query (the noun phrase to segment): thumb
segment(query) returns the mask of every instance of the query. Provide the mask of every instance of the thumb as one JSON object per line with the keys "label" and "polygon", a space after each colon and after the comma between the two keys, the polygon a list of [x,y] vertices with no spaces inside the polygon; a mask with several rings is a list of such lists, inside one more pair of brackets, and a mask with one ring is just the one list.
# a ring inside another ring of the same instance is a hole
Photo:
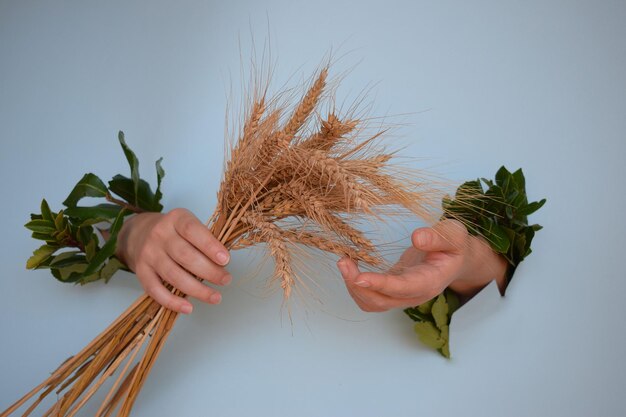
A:
{"label": "thumb", "polygon": [[352,260],[350,258],[344,257],[337,262],[337,266],[341,273],[344,280],[348,283],[353,283],[356,279],[360,273],[357,264]]}
{"label": "thumb", "polygon": [[468,234],[466,227],[458,221],[454,220],[443,220],[431,228],[420,228],[414,231],[412,235],[412,244],[417,249],[426,252],[457,252],[461,250],[466,243]]}

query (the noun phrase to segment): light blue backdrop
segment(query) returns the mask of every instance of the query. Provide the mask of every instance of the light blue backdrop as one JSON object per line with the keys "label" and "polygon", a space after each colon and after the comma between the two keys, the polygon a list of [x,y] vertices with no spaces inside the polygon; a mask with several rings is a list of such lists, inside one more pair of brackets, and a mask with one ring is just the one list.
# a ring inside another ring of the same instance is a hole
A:
{"label": "light blue backdrop", "polygon": [[[166,207],[186,206],[203,219],[211,213],[221,170],[225,109],[231,78],[237,88],[241,50],[245,59],[251,48],[251,34],[259,45],[269,36],[277,63],[276,84],[308,76],[332,47],[341,56],[336,73],[355,66],[340,87],[339,97],[351,97],[370,85],[374,115],[412,113],[399,119],[406,126],[395,133],[407,147],[403,154],[427,158],[419,163],[454,181],[492,175],[500,165],[525,168],[530,198],[548,197],[548,205],[531,219],[546,226],[534,242],[534,253],[518,270],[505,300],[490,287],[456,314],[452,329],[453,360],[447,361],[419,345],[403,313],[365,314],[354,306],[333,269],[321,277],[325,304],[297,314],[293,327],[280,312],[280,295],[265,297],[259,284],[243,280],[224,291],[224,302],[217,308],[197,304],[194,315],[180,320],[137,402],[134,416],[408,416],[431,415],[499,416],[614,416],[626,414],[623,384],[626,373],[624,327],[624,245],[626,94],[626,4],[622,1],[371,1],[353,2],[339,1],[133,1],[0,1],[0,179],[2,247],[0,254],[0,410],[34,386],[70,354],[79,350],[141,293],[131,274],[117,276],[111,283],[78,287],[57,283],[46,271],[26,272],[23,264],[36,245],[22,226],[44,196],[57,208],[73,184],[88,170],[106,178],[127,169],[115,137],[121,128],[143,162],[143,175],[152,179],[152,161],[164,155]],[[237,278],[251,273],[245,254],[234,254],[231,271]]]}

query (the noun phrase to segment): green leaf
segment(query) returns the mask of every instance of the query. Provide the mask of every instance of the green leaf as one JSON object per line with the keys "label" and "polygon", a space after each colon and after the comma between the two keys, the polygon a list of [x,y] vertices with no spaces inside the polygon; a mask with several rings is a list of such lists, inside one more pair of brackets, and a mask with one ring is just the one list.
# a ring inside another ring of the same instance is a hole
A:
{"label": "green leaf", "polygon": [[164,158],[160,158],[155,162],[157,177],[157,188],[155,192],[155,196],[154,200],[157,204],[161,202],[162,197],[162,193],[160,189],[162,180],[165,176],[165,172],[161,165],[162,159]]}
{"label": "green leaf", "polygon": [[46,200],[42,199],[41,205],[42,219],[50,221],[53,221],[53,213],[52,213]]}
{"label": "green leaf", "polygon": [[32,269],[36,268],[50,257],[59,247],[48,245],[43,245],[34,251],[32,256],[27,260],[26,269]]}
{"label": "green leaf", "polygon": [[80,220],[98,220],[98,222],[109,219],[114,219],[122,209],[119,205],[104,203],[106,204],[101,204],[91,207],[80,207],[78,206],[69,208],[64,211],[66,215],[72,218]]}
{"label": "green leaf", "polygon": [[517,171],[513,172],[512,176],[512,180],[513,180],[518,189],[525,189],[525,178],[521,168],[520,167]]}
{"label": "green leaf", "polygon": [[473,181],[468,181],[459,186],[456,192],[457,196],[467,198],[467,196],[472,196],[479,195],[483,193],[483,189],[478,179]]}
{"label": "green leaf", "polygon": [[412,308],[407,308],[404,310],[405,314],[406,314],[414,321],[430,320],[430,317],[426,314],[421,313],[416,307]]}
{"label": "green leaf", "polygon": [[127,145],[125,141],[124,134],[122,131],[119,131],[118,138],[128,162],[131,170],[131,179],[133,184],[135,200],[128,201],[137,206],[139,205],[137,200],[139,193],[139,163],[138,159],[135,154]]}
{"label": "green leaf", "polygon": [[67,229],[67,221],[64,215],[62,210],[61,212],[59,212],[54,221],[56,231],[62,231]]}
{"label": "green leaf", "polygon": [[85,256],[78,251],[72,251],[68,252],[65,252],[57,256],[56,255],[49,265],[52,268],[60,269],[71,265],[78,264],[87,264]]}
{"label": "green leaf", "polygon": [[449,359],[450,358],[449,341],[449,327],[450,326],[446,325],[441,328],[441,333],[440,337],[444,340],[444,344],[438,350],[443,356]]}
{"label": "green leaf", "polygon": [[420,341],[430,347],[436,349],[438,349],[445,345],[445,340],[441,336],[441,332],[433,323],[425,321],[420,322],[415,322],[414,329],[418,336]]}
{"label": "green leaf", "polygon": [[79,200],[80,200],[84,197],[105,197],[108,192],[105,184],[95,175],[90,173],[84,175],[82,179],[78,182],[68,197],[63,203],[66,207],[75,207]]}
{"label": "green leaf", "polygon": [[436,326],[441,329],[443,325],[444,326],[448,324],[448,305],[445,297],[442,292],[436,299],[432,306],[431,313],[435,321]]}
{"label": "green leaf", "polygon": [[51,272],[53,276],[62,282],[69,283],[78,281],[84,277],[84,272],[87,268],[88,264],[86,262],[81,264],[75,264],[71,265],[61,268],[51,268]]}
{"label": "green leaf", "polygon": [[447,342],[439,349],[438,350],[442,356],[446,357],[448,360],[451,357],[449,349],[449,342]]}
{"label": "green leaf", "polygon": [[449,319],[448,320],[449,324],[451,322],[451,318],[454,312],[459,309],[461,305],[458,297],[455,292],[447,288],[444,292],[448,306],[448,315]]}
{"label": "green leaf", "polygon": [[430,314],[431,312],[432,305],[434,304],[435,300],[435,298],[432,299],[427,301],[423,303],[416,307],[419,312],[423,314]]}
{"label": "green leaf", "polygon": [[492,180],[484,178],[481,178],[482,182],[489,188],[490,188],[494,186],[494,182]]}
{"label": "green leaf", "polygon": [[546,202],[546,199],[543,199],[537,202],[532,202],[523,207],[519,208],[517,212],[520,215],[529,215],[535,212],[541,208]]}
{"label": "green leaf", "polygon": [[109,189],[114,193],[131,204],[134,204],[135,198],[135,194],[134,185],[133,181],[129,178],[118,174],[113,177],[113,179],[108,182]]}
{"label": "green leaf", "polygon": [[94,234],[93,226],[89,225],[81,225],[78,229],[76,234],[76,238],[79,242],[85,246],[90,243],[91,240]]}
{"label": "green leaf", "polygon": [[505,201],[505,192],[502,187],[498,185],[495,185],[491,187],[485,192],[485,196],[489,198],[486,199],[489,204],[498,203],[496,204],[501,204],[504,199]]}
{"label": "green leaf", "polygon": [[91,262],[96,253],[98,249],[98,238],[94,235],[96,234],[92,234],[89,241],[88,242],[85,246],[85,253],[88,261]]}
{"label": "green leaf", "polygon": [[50,241],[55,241],[56,243],[56,239],[53,238],[51,234],[47,233],[45,233],[33,232],[31,235],[32,238],[39,240]]}
{"label": "green leaf", "polygon": [[54,223],[48,220],[32,220],[24,225],[28,229],[34,232],[47,234],[51,234],[57,230]]}
{"label": "green leaf", "polygon": [[126,215],[126,210],[122,210],[118,215],[111,227],[109,231],[110,235],[108,240],[102,247],[93,257],[89,264],[89,267],[84,272],[85,275],[90,275],[97,271],[100,266],[110,257],[114,255],[117,241],[117,236],[123,224],[125,213]]}
{"label": "green leaf", "polygon": [[507,187],[511,177],[511,173],[504,167],[506,166],[501,166],[501,168],[496,172],[495,177],[495,183],[504,189],[508,188]]}
{"label": "green leaf", "polygon": [[489,242],[491,247],[496,251],[500,253],[505,253],[508,251],[510,244],[506,231],[501,227],[496,224],[492,219],[488,218],[483,218],[482,225],[483,228],[482,232],[485,239]]}
{"label": "green leaf", "polygon": [[128,202],[147,211],[153,211],[160,212],[162,209],[162,205],[158,203],[158,202],[148,183],[144,180],[139,180],[138,196],[136,197],[134,189],[134,184],[132,180],[126,177],[117,174],[109,183],[109,187],[111,191]]}
{"label": "green leaf", "polygon": [[99,277],[107,283],[116,272],[121,269],[125,268],[125,264],[123,264],[120,260],[115,257],[112,257],[100,271]]}

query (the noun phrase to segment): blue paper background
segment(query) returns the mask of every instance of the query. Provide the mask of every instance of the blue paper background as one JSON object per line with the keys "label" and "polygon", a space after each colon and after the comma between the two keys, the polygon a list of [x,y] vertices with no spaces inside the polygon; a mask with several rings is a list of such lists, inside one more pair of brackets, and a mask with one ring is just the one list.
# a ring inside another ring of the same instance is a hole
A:
{"label": "blue paper background", "polygon": [[[293,327],[280,308],[280,293],[267,297],[257,281],[241,279],[223,292],[224,301],[218,308],[196,304],[195,314],[179,321],[136,405],[133,416],[382,416],[454,415],[477,416],[614,416],[626,414],[622,380],[626,374],[624,325],[626,282],[623,271],[626,102],[626,4],[622,1],[361,1],[211,1],[0,1],[0,179],[2,247],[0,254],[0,410],[44,379],[64,359],[84,346],[142,292],[130,274],[120,274],[108,285],[75,286],[58,284],[46,271],[27,272],[23,265],[36,245],[22,226],[44,196],[56,208],[83,173],[90,171],[106,178],[128,169],[115,137],[121,128],[141,160],[142,175],[154,181],[152,162],[164,155],[166,207],[186,206],[204,220],[212,211],[221,170],[225,111],[231,88],[238,98],[240,55],[249,58],[253,36],[259,51],[269,36],[276,63],[275,85],[308,77],[332,47],[339,59],[334,74],[353,68],[337,92],[346,101],[371,86],[372,115],[412,114],[390,119],[404,126],[394,132],[394,141],[407,146],[402,154],[426,159],[414,163],[454,181],[493,175],[500,165],[525,168],[530,198],[548,197],[548,205],[530,219],[545,226],[533,245],[534,253],[518,270],[505,300],[491,286],[456,314],[452,329],[452,360],[448,362],[417,343],[410,321],[397,311],[383,314],[363,314],[353,305],[334,270],[319,274],[325,305],[296,310]],[[254,274],[244,253],[234,254],[231,271],[237,277]],[[407,236],[396,231],[394,240]]]}

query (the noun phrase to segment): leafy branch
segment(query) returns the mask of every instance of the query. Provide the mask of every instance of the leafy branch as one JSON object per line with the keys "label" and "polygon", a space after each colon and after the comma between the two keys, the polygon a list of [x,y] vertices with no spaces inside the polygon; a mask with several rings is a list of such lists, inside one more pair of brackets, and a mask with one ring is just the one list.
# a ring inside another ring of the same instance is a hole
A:
{"label": "leafy branch", "polygon": [[[466,225],[470,234],[484,237],[489,243],[492,249],[506,258],[509,263],[507,274],[507,286],[518,264],[531,253],[531,244],[536,232],[542,228],[539,224],[528,225],[528,216],[543,206],[547,200],[528,202],[525,186],[525,178],[521,168],[511,174],[503,165],[495,174],[495,181],[484,179],[466,182],[457,189],[454,199],[445,197],[442,203],[445,218],[457,219]],[[452,315],[460,306],[458,298],[452,290],[446,289],[442,294],[418,306],[405,309],[404,312],[415,321],[414,329],[421,342],[437,350],[446,358],[450,358],[449,341],[449,327]],[[483,184],[487,187],[485,191]]]}
{"label": "leafy branch", "polygon": [[[63,282],[71,282],[83,284],[102,279],[107,282],[118,269],[128,269],[115,255],[118,234],[127,215],[149,211],[160,212],[163,207],[160,203],[162,196],[160,188],[162,179],[165,175],[160,159],[156,162],[157,184],[156,192],[152,192],[150,185],[139,176],[139,162],[135,154],[126,144],[123,132],[119,131],[118,139],[130,166],[131,178],[116,174],[106,185],[99,177],[92,173],[85,174],[72,190],[63,203],[65,208],[57,212],[53,212],[44,198],[41,203],[41,214],[31,214],[31,220],[24,226],[32,232],[32,237],[46,243],[39,247],[28,260],[26,265],[27,269],[50,269],[54,277]],[[108,202],[92,206],[79,206],[78,203],[85,197],[104,199]],[[109,235],[106,241],[97,232],[106,229]]]}
{"label": "leafy branch", "polygon": [[[532,202],[528,201],[525,185],[525,178],[521,168],[512,173],[503,166],[495,174],[495,182],[484,178],[466,182],[458,188],[454,199],[444,198],[443,203],[444,217],[457,219],[467,226],[470,234],[484,237],[489,243],[492,249],[506,258],[510,265],[507,275],[507,284],[511,280],[515,267],[532,252],[531,244],[536,232],[543,228],[537,224],[528,225],[528,216],[541,208],[545,204],[546,199]],[[488,188],[483,190],[483,184]]]}

